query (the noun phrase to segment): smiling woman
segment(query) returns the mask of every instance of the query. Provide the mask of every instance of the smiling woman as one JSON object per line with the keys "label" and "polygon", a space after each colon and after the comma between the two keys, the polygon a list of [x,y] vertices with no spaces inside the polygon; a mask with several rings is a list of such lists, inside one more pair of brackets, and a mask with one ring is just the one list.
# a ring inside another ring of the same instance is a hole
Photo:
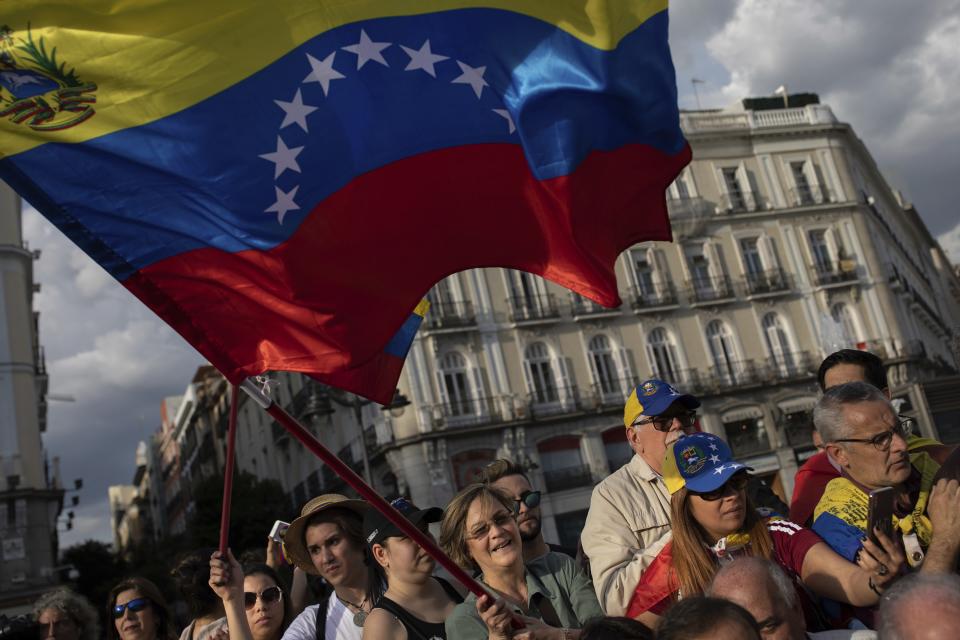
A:
{"label": "smiling woman", "polygon": [[467,487],[453,498],[448,506],[441,524],[440,544],[448,555],[464,568],[478,570],[482,573],[481,580],[491,595],[478,599],[471,593],[446,620],[447,637],[468,640],[496,639],[512,637],[514,624],[519,620],[527,630],[541,632],[535,637],[579,638],[579,630],[587,620],[603,614],[590,582],[569,557],[552,551],[524,566],[520,534],[511,497],[486,484],[475,484]]}
{"label": "smiling woman", "polygon": [[144,578],[134,577],[123,581],[112,589],[107,601],[107,610],[108,618],[113,620],[113,625],[107,625],[107,640],[174,640],[176,636],[170,612],[165,599],[155,584]]}

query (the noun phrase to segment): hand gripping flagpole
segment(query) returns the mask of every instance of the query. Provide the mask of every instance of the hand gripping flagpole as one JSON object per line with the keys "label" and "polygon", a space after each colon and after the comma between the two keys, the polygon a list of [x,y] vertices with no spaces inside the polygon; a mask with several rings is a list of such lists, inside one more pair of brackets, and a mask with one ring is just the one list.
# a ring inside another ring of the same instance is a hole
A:
{"label": "hand gripping flagpole", "polygon": [[[339,459],[294,418],[277,405],[252,382],[248,379],[241,384],[241,388],[258,404],[290,433],[331,468],[352,488],[364,499],[386,517],[406,536],[414,541],[449,572],[452,576],[478,597],[489,595],[485,589],[442,551],[432,539],[415,526],[378,494],[357,474]],[[225,486],[225,504],[227,499]]]}
{"label": "hand gripping flagpole", "polygon": [[228,545],[229,528],[232,494],[232,488],[234,472],[236,431],[239,391],[238,386],[234,384],[231,388],[231,399],[227,437],[227,451],[225,463],[225,470],[219,543],[219,552],[225,556]]}

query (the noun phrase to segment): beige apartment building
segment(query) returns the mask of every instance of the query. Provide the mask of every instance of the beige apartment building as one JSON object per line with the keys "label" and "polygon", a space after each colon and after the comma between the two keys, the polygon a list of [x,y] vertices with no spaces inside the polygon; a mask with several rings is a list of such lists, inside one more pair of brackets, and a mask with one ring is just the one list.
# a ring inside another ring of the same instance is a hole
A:
{"label": "beige apartment building", "polygon": [[675,242],[644,242],[621,255],[616,266],[623,306],[608,310],[533,275],[500,269],[473,270],[448,277],[430,292],[432,307],[407,360],[400,387],[413,405],[399,418],[389,417],[376,454],[385,456],[398,490],[422,505],[443,505],[488,462],[502,455],[527,464],[534,484],[545,490],[546,538],[575,545],[594,485],[629,458],[621,417],[623,399],[637,381],[656,376],[702,398],[700,426],[721,436],[783,495],[790,496],[796,467],[811,454],[811,410],[817,398],[815,372],[823,356],[841,347],[861,347],[880,354],[890,367],[890,382],[903,412],[917,415],[923,433],[935,434],[922,382],[959,370],[960,280],[914,209],[888,185],[862,141],[824,105],[809,95],[791,97],[804,106],[789,108],[755,99],[731,110],[684,112],[680,120],[695,157],[667,192]]}

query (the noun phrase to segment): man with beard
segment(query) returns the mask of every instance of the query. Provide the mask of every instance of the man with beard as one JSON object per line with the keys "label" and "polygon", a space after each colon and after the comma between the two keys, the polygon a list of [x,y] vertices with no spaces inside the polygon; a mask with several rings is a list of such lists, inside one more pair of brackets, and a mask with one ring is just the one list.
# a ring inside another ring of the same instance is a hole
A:
{"label": "man with beard", "polygon": [[509,495],[516,505],[517,520],[523,547],[522,551],[525,564],[543,556],[550,551],[562,553],[575,558],[576,550],[543,541],[542,532],[541,492],[533,489],[523,467],[505,459],[498,459],[484,469],[482,480]]}
{"label": "man with beard", "polygon": [[631,391],[624,408],[624,423],[628,442],[635,454],[630,461],[595,487],[581,538],[582,547],[589,560],[594,585],[602,608],[608,616],[620,616],[624,614],[642,574],[657,556],[669,539],[670,525],[670,495],[665,486],[661,471],[668,446],[684,435],[695,432],[696,409],[701,404],[695,397],[681,393],[665,381],[652,379],[644,382]]}

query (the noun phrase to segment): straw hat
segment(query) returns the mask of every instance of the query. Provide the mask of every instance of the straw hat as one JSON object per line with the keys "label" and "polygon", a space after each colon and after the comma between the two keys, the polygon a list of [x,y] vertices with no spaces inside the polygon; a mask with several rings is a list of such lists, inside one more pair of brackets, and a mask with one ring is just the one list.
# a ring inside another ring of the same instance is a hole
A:
{"label": "straw hat", "polygon": [[293,521],[284,536],[284,548],[289,559],[297,566],[306,572],[315,575],[319,575],[307,550],[304,541],[306,524],[310,517],[327,509],[336,508],[346,509],[355,513],[363,518],[369,508],[368,504],[364,500],[351,499],[339,494],[324,494],[312,499],[304,505],[300,516]]}

